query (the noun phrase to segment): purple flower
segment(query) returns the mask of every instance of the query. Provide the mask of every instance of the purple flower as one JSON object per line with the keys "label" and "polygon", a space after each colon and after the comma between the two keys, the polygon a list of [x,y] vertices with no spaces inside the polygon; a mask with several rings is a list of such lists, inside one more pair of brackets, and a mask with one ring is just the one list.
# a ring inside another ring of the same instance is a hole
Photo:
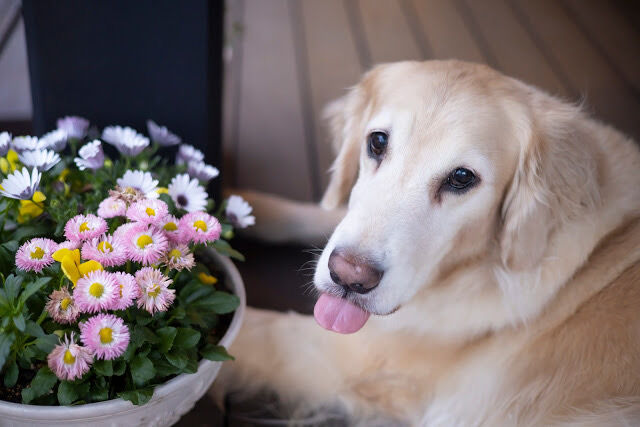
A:
{"label": "purple flower", "polygon": [[57,127],[62,130],[66,132],[68,138],[78,139],[82,139],[86,136],[89,125],[89,121],[81,117],[77,116],[67,116],[57,120]]}
{"label": "purple flower", "polygon": [[148,131],[150,136],[153,141],[162,146],[171,146],[176,145],[181,143],[181,138],[168,130],[167,127],[158,125],[153,120],[148,120],[147,125]]}
{"label": "purple flower", "polygon": [[99,169],[104,165],[104,154],[100,140],[94,140],[80,148],[78,152],[80,157],[76,157],[74,160],[77,166],[81,170],[90,169],[94,170]]}

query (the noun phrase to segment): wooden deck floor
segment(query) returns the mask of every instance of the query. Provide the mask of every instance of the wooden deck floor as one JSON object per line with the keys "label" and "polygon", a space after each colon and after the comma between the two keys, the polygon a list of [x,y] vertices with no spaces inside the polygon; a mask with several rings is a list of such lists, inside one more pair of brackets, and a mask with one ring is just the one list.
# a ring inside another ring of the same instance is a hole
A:
{"label": "wooden deck floor", "polygon": [[322,106],[340,95],[374,64],[409,59],[434,59],[455,58],[484,63],[570,100],[586,99],[588,107],[599,118],[640,139],[640,20],[633,1],[613,0],[238,0],[228,2],[230,21],[241,30],[230,38],[233,55],[228,65],[225,122],[226,184],[271,192],[301,200],[318,200],[327,183],[327,173],[332,157],[321,118]]}

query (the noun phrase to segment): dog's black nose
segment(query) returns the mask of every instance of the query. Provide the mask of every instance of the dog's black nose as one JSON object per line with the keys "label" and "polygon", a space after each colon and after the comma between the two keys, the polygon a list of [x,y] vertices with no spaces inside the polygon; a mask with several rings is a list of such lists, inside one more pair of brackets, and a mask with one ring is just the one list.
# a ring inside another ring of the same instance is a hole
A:
{"label": "dog's black nose", "polygon": [[334,249],[329,257],[328,266],[332,280],[337,284],[348,290],[363,294],[368,292],[378,286],[383,275],[383,271],[374,266],[372,262],[347,250],[341,249]]}

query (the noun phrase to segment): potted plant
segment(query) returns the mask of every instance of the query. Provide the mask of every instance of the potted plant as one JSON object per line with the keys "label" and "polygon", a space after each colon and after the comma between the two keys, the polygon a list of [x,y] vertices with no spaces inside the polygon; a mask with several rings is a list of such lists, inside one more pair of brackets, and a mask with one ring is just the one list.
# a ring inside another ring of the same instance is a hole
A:
{"label": "potted plant", "polygon": [[[230,260],[220,254],[243,259],[227,242],[233,235],[233,228],[254,224],[250,205],[235,195],[216,207],[203,187],[218,175],[218,169],[203,163],[203,154],[163,127],[148,121],[149,138],[128,127],[108,126],[99,136],[84,118],[67,117],[58,121],[58,128],[40,138],[0,133],[0,292],[0,419],[3,425],[81,425],[170,425],[188,411],[214,380],[221,362],[232,358],[225,349],[237,335],[244,309],[244,289],[240,276]],[[173,146],[178,146],[175,163],[161,155]]]}

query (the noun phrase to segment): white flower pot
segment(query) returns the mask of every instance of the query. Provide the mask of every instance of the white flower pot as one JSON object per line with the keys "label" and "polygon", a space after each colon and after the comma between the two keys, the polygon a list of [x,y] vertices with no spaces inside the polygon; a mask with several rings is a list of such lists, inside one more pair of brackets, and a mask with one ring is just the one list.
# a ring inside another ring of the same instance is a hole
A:
{"label": "white flower pot", "polygon": [[[128,426],[170,426],[191,409],[211,385],[217,375],[222,363],[202,359],[196,374],[182,374],[155,388],[153,397],[146,405],[136,406],[125,400],[117,399],[96,403],[68,407],[27,405],[0,401],[0,426],[20,427],[33,426],[89,426],[94,427],[111,426],[115,427]],[[234,314],[228,329],[219,344],[228,348],[235,338],[243,321],[246,304],[246,299],[244,285],[239,273],[234,264],[227,258],[214,253],[215,258],[227,275],[227,284],[240,300],[240,304]]]}

